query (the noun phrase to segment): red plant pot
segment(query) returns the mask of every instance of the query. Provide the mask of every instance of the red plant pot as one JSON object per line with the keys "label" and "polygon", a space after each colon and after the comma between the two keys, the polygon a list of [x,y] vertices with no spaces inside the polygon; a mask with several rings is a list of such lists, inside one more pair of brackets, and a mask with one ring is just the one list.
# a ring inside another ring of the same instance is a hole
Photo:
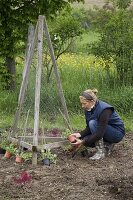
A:
{"label": "red plant pot", "polygon": [[17,154],[15,161],[18,163],[22,163],[23,161],[22,157],[18,155]]}
{"label": "red plant pot", "polygon": [[71,135],[70,136],[69,134],[68,139],[71,143],[75,143],[77,141],[75,136]]}
{"label": "red plant pot", "polygon": [[9,159],[12,155],[10,152],[6,151],[4,157]]}

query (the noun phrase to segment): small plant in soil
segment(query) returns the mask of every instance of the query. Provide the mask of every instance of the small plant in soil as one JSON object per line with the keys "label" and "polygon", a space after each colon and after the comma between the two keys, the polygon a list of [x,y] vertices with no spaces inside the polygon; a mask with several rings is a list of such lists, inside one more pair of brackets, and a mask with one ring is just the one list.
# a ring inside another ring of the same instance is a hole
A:
{"label": "small plant in soil", "polygon": [[16,148],[15,154],[16,156],[20,156],[21,152],[22,151],[18,148]]}
{"label": "small plant in soil", "polygon": [[17,149],[16,145],[15,147],[14,144],[10,143],[12,144],[9,144],[9,145],[5,147],[6,151],[10,152],[12,155],[15,154],[15,153]]}
{"label": "small plant in soil", "polygon": [[49,159],[51,163],[52,163],[56,164],[57,156],[57,155],[52,153],[50,149],[46,149],[48,150],[41,150],[41,158],[42,160],[47,159]]}
{"label": "small plant in soil", "polygon": [[25,161],[29,161],[32,157],[32,152],[28,151],[24,151],[20,148],[16,148],[15,153],[16,157],[18,157]]}
{"label": "small plant in soil", "polygon": [[72,146],[71,143],[75,143],[76,141],[76,137],[72,135],[71,136],[71,131],[68,129],[66,129],[63,133],[62,131],[62,135],[63,137],[68,139],[70,143],[71,144],[64,145],[64,147],[62,147],[64,151],[70,152],[72,150],[73,152],[73,148],[75,150],[76,149],[80,146],[78,145]]}
{"label": "small plant in soil", "polygon": [[24,152],[21,152],[20,155],[24,161],[28,161],[32,159],[32,152],[28,151]]}
{"label": "small plant in soil", "polygon": [[16,161],[18,159],[19,160],[23,160],[21,154],[22,153],[20,148],[17,148],[15,152],[16,157]]}

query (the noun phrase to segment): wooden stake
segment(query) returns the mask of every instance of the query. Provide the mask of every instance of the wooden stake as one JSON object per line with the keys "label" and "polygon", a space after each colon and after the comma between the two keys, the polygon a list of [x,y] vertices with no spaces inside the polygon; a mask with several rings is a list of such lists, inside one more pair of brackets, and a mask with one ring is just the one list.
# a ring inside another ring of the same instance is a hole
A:
{"label": "wooden stake", "polygon": [[14,122],[13,126],[12,135],[15,135],[17,137],[16,131],[18,123],[20,116],[21,109],[24,99],[25,93],[27,86],[28,82],[28,78],[31,65],[34,52],[35,46],[35,44],[37,40],[37,39],[38,23],[37,23],[34,35],[34,37],[31,44],[31,48],[28,56],[27,57],[27,62],[24,64],[26,64],[25,67],[24,71],[25,69],[25,71],[23,75],[23,78],[20,90],[18,101],[18,105],[16,111]]}
{"label": "wooden stake", "polygon": [[[34,119],[34,133],[33,142],[33,146],[38,146],[38,137],[39,121],[39,115],[40,101],[40,97],[41,81],[42,65],[42,57],[43,41],[43,32],[44,16],[42,16],[40,15],[38,19],[38,56],[36,72],[36,77],[35,94],[35,102]],[[38,164],[37,163],[37,152],[33,152],[32,163],[34,165]]]}

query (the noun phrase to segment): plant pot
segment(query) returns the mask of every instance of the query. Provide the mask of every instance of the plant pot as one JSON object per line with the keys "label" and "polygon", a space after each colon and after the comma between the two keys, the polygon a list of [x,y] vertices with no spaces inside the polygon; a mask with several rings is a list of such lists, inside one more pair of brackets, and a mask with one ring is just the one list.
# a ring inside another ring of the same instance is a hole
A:
{"label": "plant pot", "polygon": [[22,157],[18,155],[16,155],[16,157],[15,161],[18,163],[22,163],[23,161]]}
{"label": "plant pot", "polygon": [[23,151],[27,151],[29,149],[24,147],[23,150]]}
{"label": "plant pot", "polygon": [[50,166],[50,159],[46,158],[42,160],[44,166],[45,165]]}
{"label": "plant pot", "polygon": [[6,150],[2,148],[0,148],[0,154],[5,154]]}
{"label": "plant pot", "polygon": [[4,157],[9,159],[12,155],[10,152],[6,151]]}
{"label": "plant pot", "polygon": [[75,143],[76,141],[76,137],[72,135],[70,135],[69,134],[68,139],[71,143]]}

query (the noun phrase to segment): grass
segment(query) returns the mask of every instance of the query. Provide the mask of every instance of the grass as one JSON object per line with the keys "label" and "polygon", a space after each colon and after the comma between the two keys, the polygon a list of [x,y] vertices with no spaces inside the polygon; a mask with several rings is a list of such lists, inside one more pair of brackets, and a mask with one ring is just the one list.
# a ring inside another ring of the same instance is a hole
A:
{"label": "grass", "polygon": [[91,31],[86,32],[83,34],[81,35],[83,36],[78,37],[75,42],[73,48],[71,48],[71,51],[76,53],[81,52],[79,53],[83,52],[81,53],[87,53],[87,45],[96,41],[97,41],[99,36],[98,33],[94,33],[94,32],[90,30]]}
{"label": "grass", "polygon": [[[54,128],[58,128],[62,130],[67,129],[69,128],[65,125],[65,124],[63,119],[61,115],[59,116],[57,116],[56,121],[53,122],[51,119],[49,122],[49,120],[42,118],[40,118],[40,128],[47,128],[45,129],[50,130]],[[76,131],[83,130],[86,126],[85,121],[84,114],[78,113],[80,114],[74,114],[70,115],[70,120],[73,130]],[[0,132],[2,132],[7,129],[11,127],[13,124],[14,117],[14,113],[10,115],[3,114],[0,116],[2,116],[0,120]],[[126,130],[126,132],[130,132],[133,131],[133,122],[132,113],[126,114],[125,115],[120,113],[120,115],[125,124]],[[33,129],[33,117],[30,122],[29,124],[28,122],[28,127],[32,127]]]}
{"label": "grass", "polygon": [[13,112],[12,114],[8,114],[8,112],[6,113],[1,113],[0,124],[0,132],[11,127],[13,124]]}
{"label": "grass", "polygon": [[132,112],[127,113],[129,114],[121,114],[121,117],[124,122],[126,130],[126,133],[131,132],[133,131],[133,121]]}
{"label": "grass", "polygon": [[86,33],[85,33],[80,37],[77,39],[76,43],[77,47],[81,46],[94,42],[98,40],[98,34],[93,32],[94,31],[90,31]]}
{"label": "grass", "polygon": [[[97,88],[99,91],[99,98],[113,105],[122,118],[125,123],[126,129],[128,131],[133,131],[133,121],[132,117],[133,103],[133,86],[118,86],[116,74],[115,67],[112,63],[108,63],[109,67],[109,73],[106,69],[104,60],[103,60],[92,55],[88,55],[84,53],[72,54],[67,53],[67,54],[62,55],[58,62],[59,70],[65,97],[69,113],[70,113],[70,119],[72,126],[74,130],[82,130],[85,126],[85,121],[83,112],[81,110],[81,106],[79,102],[79,96],[82,91],[89,88]],[[49,129],[54,128],[59,128],[63,129],[65,127],[63,118],[60,115],[58,110],[61,106],[57,90],[57,86],[54,80],[49,85],[46,81],[46,78],[44,74],[42,76],[41,96],[40,111],[40,127]],[[6,92],[1,90],[0,103],[0,110],[1,114],[0,123],[0,129],[6,128],[12,126],[17,105],[18,91],[15,93]],[[25,110],[25,114],[22,120],[21,126],[24,126],[27,111],[30,109],[30,115],[28,121],[28,126],[33,128],[34,114],[34,101],[35,71],[35,67],[30,74],[29,80],[29,84],[27,89],[26,98],[24,105]],[[85,49],[86,44],[98,39],[98,35],[97,35],[90,31],[88,34],[84,34],[82,39],[77,39],[77,47],[79,53],[83,49]],[[20,81],[20,71],[22,71],[22,64],[21,60],[18,60],[17,71],[19,75],[19,83]],[[51,78],[55,79],[54,76]]]}
{"label": "grass", "polygon": [[[60,74],[68,110],[70,114],[70,119],[72,126],[74,130],[82,130],[85,126],[84,114],[83,114],[79,100],[79,96],[82,91],[88,88],[97,88],[99,91],[99,98],[113,105],[124,121],[126,126],[127,131],[133,131],[132,120],[133,98],[132,94],[133,92],[133,88],[130,86],[123,86],[119,87],[113,84],[113,88],[110,84],[110,80],[106,76],[106,72],[104,69],[104,63],[103,61],[92,56],[69,54],[65,54],[59,64]],[[63,119],[60,115],[58,110],[61,105],[59,103],[59,99],[55,85],[55,82],[52,82],[49,88],[49,83],[47,86],[45,81],[42,86],[42,91],[40,109],[40,127],[49,129],[54,128],[62,128],[66,127]],[[11,93],[3,91],[0,99],[0,109],[1,113],[0,126],[3,129],[12,126],[13,121],[17,104],[17,93]],[[30,116],[28,120],[28,127],[33,127],[34,115],[34,95],[32,89],[35,82],[33,80],[28,88],[29,92],[27,96],[26,101],[24,105],[25,110],[25,114],[21,120],[21,127],[24,127],[25,122],[28,109],[30,109]],[[93,64],[95,59],[95,65]],[[30,98],[30,96],[32,90],[32,94]],[[112,79],[114,78],[112,74]]]}

